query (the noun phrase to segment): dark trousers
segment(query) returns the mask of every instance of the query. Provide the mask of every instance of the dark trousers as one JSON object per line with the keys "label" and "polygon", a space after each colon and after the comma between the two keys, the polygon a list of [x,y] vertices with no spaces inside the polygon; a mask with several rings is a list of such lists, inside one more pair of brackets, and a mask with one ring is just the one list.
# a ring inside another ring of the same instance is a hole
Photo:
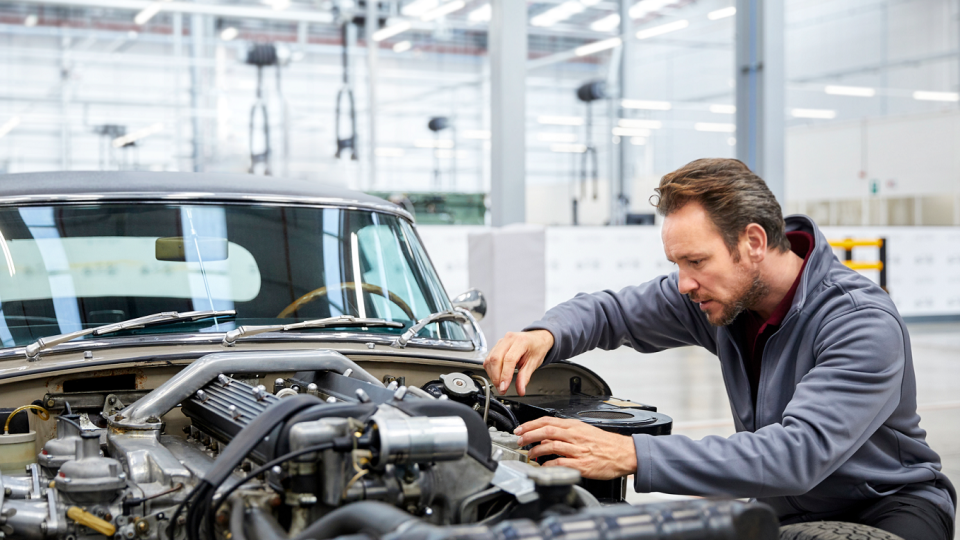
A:
{"label": "dark trousers", "polygon": [[863,507],[829,518],[829,521],[840,521],[858,523],[874,527],[894,534],[906,540],[954,540],[955,517],[947,514],[931,502],[915,496],[903,494],[893,494]]}

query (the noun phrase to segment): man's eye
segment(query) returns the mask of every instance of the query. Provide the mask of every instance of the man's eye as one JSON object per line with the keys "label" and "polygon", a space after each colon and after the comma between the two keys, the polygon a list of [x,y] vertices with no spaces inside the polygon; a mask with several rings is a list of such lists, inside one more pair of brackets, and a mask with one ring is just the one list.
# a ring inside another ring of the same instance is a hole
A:
{"label": "man's eye", "polygon": [[701,260],[690,260],[689,263],[693,266],[697,266],[703,261]]}

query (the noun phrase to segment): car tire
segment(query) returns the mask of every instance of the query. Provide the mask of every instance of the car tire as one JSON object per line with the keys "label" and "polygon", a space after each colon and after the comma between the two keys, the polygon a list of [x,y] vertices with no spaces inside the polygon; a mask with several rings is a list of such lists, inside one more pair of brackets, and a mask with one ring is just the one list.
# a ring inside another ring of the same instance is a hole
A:
{"label": "car tire", "polygon": [[876,528],[860,524],[835,521],[820,521],[795,524],[784,526],[780,528],[779,540],[903,540],[901,537]]}

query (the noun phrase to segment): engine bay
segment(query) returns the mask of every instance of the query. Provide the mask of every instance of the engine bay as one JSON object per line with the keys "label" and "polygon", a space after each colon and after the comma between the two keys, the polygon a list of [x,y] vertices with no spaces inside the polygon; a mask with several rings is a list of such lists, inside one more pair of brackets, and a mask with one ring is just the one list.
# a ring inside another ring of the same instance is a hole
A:
{"label": "engine bay", "polygon": [[0,530],[3,538],[46,539],[115,538],[119,540],[242,540],[436,538],[553,538],[582,532],[577,538],[776,538],[776,519],[766,507],[742,502],[695,500],[640,506],[622,505],[628,480],[584,480],[576,470],[531,463],[513,431],[518,424],[543,416],[574,418],[620,434],[668,435],[673,421],[651,406],[583,391],[587,382],[577,375],[567,378],[568,387],[520,396],[495,396],[481,369],[446,371],[436,366],[412,385],[400,363],[378,377],[336,351],[300,351],[215,353],[194,361],[154,388],[112,388],[102,376],[80,386],[65,384],[27,406],[52,418],[31,431],[20,408],[5,410],[5,420],[15,428],[0,449],[4,474],[0,478]]}

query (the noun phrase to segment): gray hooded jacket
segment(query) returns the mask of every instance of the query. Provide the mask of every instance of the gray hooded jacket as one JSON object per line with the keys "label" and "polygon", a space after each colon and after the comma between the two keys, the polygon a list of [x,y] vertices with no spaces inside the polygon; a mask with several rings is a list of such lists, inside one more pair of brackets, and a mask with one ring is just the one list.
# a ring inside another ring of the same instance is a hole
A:
{"label": "gray hooded jacket", "polygon": [[718,356],[738,433],[728,438],[712,436],[696,441],[684,436],[634,435],[638,466],[634,484],[637,491],[710,496],[752,497],[771,505],[782,519],[810,519],[844,509],[856,503],[898,492],[926,498],[953,517],[956,507],[956,491],[941,470],[939,456],[925,443],[925,431],[919,427],[914,369],[907,329],[890,297],[873,282],[844,266],[835,256],[822,233],[806,215],[786,218],[787,231],[807,231],[815,241],[788,314],[764,347],[756,408],[739,346],[729,328],[712,326],[696,304],[678,292],[677,273],[616,292],[584,293],[552,309],[526,330],[547,329],[556,341],[545,362],[567,359],[594,348],[613,349],[625,344],[643,353],[690,345],[701,346]]}

